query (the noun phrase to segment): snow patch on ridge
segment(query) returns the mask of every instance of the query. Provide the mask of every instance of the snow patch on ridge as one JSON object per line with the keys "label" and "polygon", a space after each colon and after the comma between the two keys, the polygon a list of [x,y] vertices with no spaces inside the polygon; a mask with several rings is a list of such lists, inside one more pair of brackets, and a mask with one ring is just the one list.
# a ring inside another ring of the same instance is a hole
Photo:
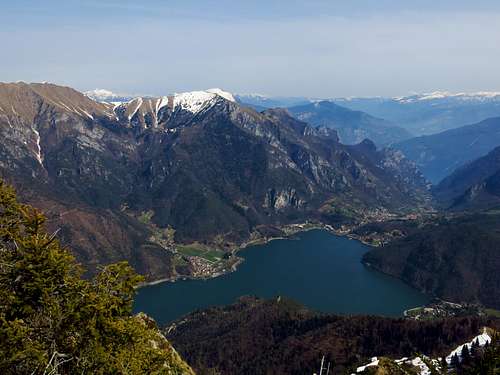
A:
{"label": "snow patch on ridge", "polygon": [[420,357],[416,357],[411,361],[411,365],[419,370],[420,375],[431,375],[431,371],[425,362]]}
{"label": "snow patch on ridge", "polygon": [[88,96],[99,97],[117,97],[119,96],[111,91],[104,89],[94,89],[96,90],[86,91],[84,94]]}
{"label": "snow patch on ridge", "polygon": [[183,109],[192,113],[197,113],[215,101],[219,97],[232,102],[236,102],[235,97],[230,93],[217,88],[204,91],[195,91],[175,94],[173,98],[173,106],[175,110],[178,106]]}
{"label": "snow patch on ridge", "polygon": [[174,108],[180,107],[181,108],[192,113],[197,113],[202,109],[218,95],[204,91],[194,91],[192,92],[188,92],[175,95],[173,102]]}
{"label": "snow patch on ridge", "polygon": [[370,363],[366,365],[358,367],[356,371],[356,373],[360,373],[365,371],[367,367],[369,367],[378,366],[379,362],[378,358],[377,357],[373,357]]}
{"label": "snow patch on ridge", "polygon": [[158,112],[164,107],[167,106],[169,101],[168,96],[162,96],[164,97],[160,97],[157,101],[156,108],[156,116],[158,116]]}
{"label": "snow patch on ridge", "polygon": [[38,131],[34,128],[33,127],[33,131],[35,134],[36,138],[36,142],[37,150],[35,153],[35,155],[40,165],[43,167],[43,160],[40,143],[40,135]]}
{"label": "snow patch on ridge", "polygon": [[133,112],[130,114],[129,114],[128,118],[129,122],[135,115],[139,109],[142,105],[143,104],[143,100],[140,96],[139,98],[133,99],[130,103],[137,101],[137,105]]}
{"label": "snow patch on ridge", "polygon": [[92,115],[85,110],[79,107],[78,106],[78,110],[80,110],[88,117],[92,120],[94,120],[94,119],[93,115]]}
{"label": "snow patch on ridge", "polygon": [[461,353],[464,346],[465,346],[470,350],[473,343],[477,340],[478,344],[479,342],[479,347],[483,347],[487,342],[491,342],[491,338],[488,334],[486,330],[487,329],[484,329],[482,334],[477,336],[474,338],[469,342],[459,346],[449,354],[446,358],[446,361],[449,365],[452,361],[452,357],[456,354],[461,361]]}
{"label": "snow patch on ridge", "polygon": [[[426,362],[430,363],[434,366],[439,368],[440,364],[441,358],[435,359],[422,355],[423,356],[418,356],[411,359],[406,357],[393,361],[398,365],[404,365],[402,364],[410,365],[417,370],[419,375],[431,375],[431,370]],[[483,328],[483,333],[475,337],[469,342],[459,346],[448,355],[445,359],[449,366],[452,362],[453,355],[457,355],[461,362],[461,355],[463,347],[466,346],[470,350],[473,342],[477,342],[480,348],[491,342],[491,338],[486,328]],[[359,373],[364,373],[367,368],[370,367],[379,366],[380,361],[378,357],[371,358],[371,362],[365,365],[357,367],[356,373],[350,375],[355,375]]]}
{"label": "snow patch on ridge", "polygon": [[103,89],[94,89],[96,90],[87,91],[82,94],[95,101],[107,103],[114,102],[126,102],[134,98],[137,95],[131,95],[121,94],[115,93],[109,90]]}
{"label": "snow patch on ridge", "polygon": [[115,93],[109,90],[103,89],[94,89],[96,90],[92,90],[84,92],[84,95],[92,99],[99,101],[110,101],[110,100],[122,97],[122,95],[115,94]]}
{"label": "snow patch on ridge", "polygon": [[422,101],[428,101],[444,99],[457,99],[465,101],[478,101],[485,100],[500,99],[500,92],[492,92],[484,91],[472,93],[454,93],[447,91],[436,91],[434,92],[426,93],[394,98],[394,100],[405,103],[408,103]]}
{"label": "snow patch on ridge", "polygon": [[236,100],[234,96],[230,93],[221,89],[217,88],[213,88],[205,91],[207,91],[207,92],[219,95],[220,96],[227,100],[232,102],[236,102]]}
{"label": "snow patch on ridge", "polygon": [[[120,108],[127,108],[129,122],[134,117],[138,110],[142,107],[146,112],[150,112],[158,122],[159,111],[163,108],[167,106],[173,111],[177,109],[184,110],[195,114],[217,102],[218,98],[233,102],[237,101],[231,93],[216,88],[203,91],[195,91],[179,93],[171,95],[156,97],[136,97],[126,101],[121,101],[119,97],[117,100],[110,100],[103,102],[113,106],[113,111],[116,116],[116,111]],[[109,93],[105,89],[104,94]],[[144,108],[144,104],[150,108]]]}

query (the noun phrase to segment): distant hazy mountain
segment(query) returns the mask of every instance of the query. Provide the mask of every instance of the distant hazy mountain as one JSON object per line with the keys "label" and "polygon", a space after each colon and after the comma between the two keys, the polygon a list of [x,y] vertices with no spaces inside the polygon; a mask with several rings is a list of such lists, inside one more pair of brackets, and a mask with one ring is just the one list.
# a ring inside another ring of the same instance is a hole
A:
{"label": "distant hazy mountain", "polygon": [[111,102],[109,103],[118,102],[126,102],[134,98],[132,96],[124,94],[117,94],[111,91],[104,89],[96,89],[94,90],[83,92],[86,96],[96,101],[101,102]]}
{"label": "distant hazy mountain", "polygon": [[373,143],[367,141],[355,146],[341,145],[334,130],[315,128],[290,116],[285,110],[269,110],[259,113],[236,102],[232,95],[221,90],[198,91],[153,98],[138,97],[123,103],[104,103],[95,101],[73,89],[49,84],[0,84],[0,175],[16,186],[23,198],[46,211],[52,228],[60,228],[61,237],[72,246],[79,260],[92,270],[104,263],[129,260],[137,270],[153,279],[191,273],[187,265],[174,262],[171,242],[184,243],[201,242],[227,251],[256,235],[263,228],[312,219],[330,223],[356,220],[369,210],[407,211],[426,204],[429,196],[425,182],[410,162],[391,150],[377,151]]}
{"label": "distant hazy mountain", "polygon": [[310,103],[312,99],[304,97],[275,97],[258,94],[239,94],[234,96],[237,101],[243,104],[251,107],[259,111],[270,108],[283,108],[305,104]]}
{"label": "distant hazy mountain", "polygon": [[443,180],[434,190],[434,195],[447,207],[454,209],[486,209],[500,206],[500,147],[497,147],[487,155],[465,165]]}
{"label": "distant hazy mountain", "polygon": [[408,158],[414,161],[425,176],[434,183],[436,183],[453,172],[457,168],[472,160],[485,155],[496,147],[500,145],[500,117],[486,120],[474,125],[470,125],[447,131],[434,135],[417,137],[394,145],[394,148],[401,150]]}
{"label": "distant hazy mountain", "polygon": [[335,99],[336,103],[354,110],[360,110],[393,122],[417,135],[433,134],[465,125],[479,122],[488,118],[500,116],[500,93],[492,92],[481,92],[473,94],[467,94],[463,93],[455,94],[444,92],[435,92],[428,94],[416,95],[398,98],[345,98]]}
{"label": "distant hazy mountain", "polygon": [[236,96],[237,100],[257,110],[262,110],[266,108],[291,107],[308,104],[322,100],[332,101],[339,105],[353,110],[365,112],[373,116],[384,119],[406,130],[415,135],[430,135],[469,124],[476,123],[488,118],[500,116],[500,92],[452,93],[439,91],[426,94],[417,94],[409,96],[396,98],[376,97],[325,98],[291,97],[275,97],[256,94],[243,94]]}
{"label": "distant hazy mountain", "polygon": [[354,111],[336,104],[330,101],[320,101],[287,108],[291,114],[298,119],[318,127],[324,127],[331,128],[336,130],[342,143],[347,144],[356,144],[365,139],[371,139],[378,147],[383,146],[404,140],[410,138],[411,134],[404,129],[396,126],[392,123],[383,119],[377,118],[360,111]]}

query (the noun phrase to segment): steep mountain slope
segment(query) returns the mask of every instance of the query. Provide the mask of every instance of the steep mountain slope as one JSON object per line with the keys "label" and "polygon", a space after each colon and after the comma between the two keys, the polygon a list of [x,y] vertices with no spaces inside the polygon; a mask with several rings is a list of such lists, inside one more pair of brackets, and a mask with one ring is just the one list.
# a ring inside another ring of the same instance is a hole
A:
{"label": "steep mountain slope", "polygon": [[163,272],[171,268],[171,254],[149,241],[151,230],[120,209],[121,201],[136,179],[129,172],[138,166],[133,137],[127,136],[116,122],[113,106],[95,102],[73,89],[47,84],[19,84],[0,84],[0,131],[3,141],[0,150],[0,175],[15,184],[23,199],[48,212],[49,228],[55,231],[59,229],[64,242],[71,244],[79,260],[93,272],[99,264],[128,259],[140,273],[154,274],[155,269],[160,268]]}
{"label": "steep mountain slope", "polygon": [[449,354],[452,349],[480,333],[483,325],[497,326],[498,322],[476,317],[416,322],[412,320],[357,316],[345,317],[315,313],[287,299],[263,300],[245,297],[235,304],[225,307],[218,307],[192,313],[165,329],[168,338],[198,374],[307,374],[318,373],[322,357],[332,364],[330,374],[350,374],[356,371],[356,367],[366,363],[369,358],[382,355],[394,358],[408,357],[420,352],[437,357]]}
{"label": "steep mountain slope", "polygon": [[[72,245],[79,259],[92,269],[103,263],[127,258],[141,272],[152,278],[169,277],[177,273],[190,273],[189,264],[174,262],[175,248],[172,242],[201,242],[228,251],[257,233],[259,227],[312,219],[339,222],[358,219],[372,210],[411,210],[428,203],[426,183],[411,164],[394,152],[378,150],[369,142],[356,146],[345,146],[339,143],[335,130],[317,130],[279,110],[258,113],[235,102],[231,95],[220,90],[194,92],[156,98],[138,98],[118,105],[96,102],[73,89],[47,84],[0,84],[0,131],[3,141],[0,147],[0,175],[14,183],[24,198],[42,208],[48,209],[52,227],[62,229],[63,239]],[[335,210],[336,205],[351,209],[349,218]]]}
{"label": "steep mountain slope", "polygon": [[427,135],[434,134],[469,124],[477,123],[485,119],[500,116],[500,93],[492,92],[482,92],[469,94],[463,93],[434,92],[427,94],[415,95],[398,98],[357,98],[335,99],[335,103],[351,109],[363,111],[375,116],[389,120],[417,135]]}
{"label": "steep mountain slope", "polygon": [[485,120],[479,123],[458,128],[433,135],[414,138],[394,145],[395,148],[400,150],[410,159],[414,161],[425,176],[434,183],[436,183],[453,172],[456,169],[470,161],[485,155],[496,147],[500,145],[500,117]]}
{"label": "steep mountain slope", "polygon": [[500,268],[500,214],[491,212],[489,213],[468,215],[432,220],[417,228],[411,229],[406,237],[397,239],[382,247],[373,249],[364,255],[363,262],[376,269],[399,278],[421,290],[447,300],[458,302],[478,302],[496,309],[500,309],[500,276],[498,272]]}
{"label": "steep mountain slope", "polygon": [[354,111],[338,105],[330,101],[320,101],[318,102],[287,108],[291,114],[298,119],[311,124],[315,126],[331,128],[337,130],[341,142],[345,144],[355,144],[360,142],[365,139],[369,139],[379,146],[382,146],[407,139],[411,137],[410,133],[402,128],[396,126],[390,122],[382,119],[376,118],[366,113],[359,111]]}
{"label": "steep mountain slope", "polygon": [[442,181],[439,185],[434,188],[433,192],[435,196],[444,206],[455,210],[460,209],[486,209],[500,206],[500,148],[499,146],[485,156],[467,164],[457,170]]}

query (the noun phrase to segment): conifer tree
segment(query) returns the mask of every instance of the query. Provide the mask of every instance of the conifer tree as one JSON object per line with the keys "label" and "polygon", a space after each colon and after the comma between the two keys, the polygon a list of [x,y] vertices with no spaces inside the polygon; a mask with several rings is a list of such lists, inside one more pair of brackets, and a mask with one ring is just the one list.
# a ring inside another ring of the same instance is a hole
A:
{"label": "conifer tree", "polygon": [[460,361],[456,352],[451,358],[451,365],[454,369],[458,369],[460,366]]}
{"label": "conifer tree", "polygon": [[478,350],[479,348],[479,344],[478,339],[477,339],[473,341],[470,348],[470,356],[471,358],[475,358],[477,355]]}
{"label": "conifer tree", "polygon": [[465,365],[469,363],[470,361],[470,353],[467,345],[463,345],[461,352],[461,362]]}
{"label": "conifer tree", "polygon": [[192,374],[192,370],[181,359],[165,338],[158,331],[153,321],[142,315],[132,316],[132,305],[135,287],[142,279],[125,262],[107,266],[92,280],[82,279],[83,270],[68,251],[60,246],[56,233],[47,233],[44,228],[45,217],[36,209],[18,202],[14,190],[0,180],[0,374],[16,374]]}

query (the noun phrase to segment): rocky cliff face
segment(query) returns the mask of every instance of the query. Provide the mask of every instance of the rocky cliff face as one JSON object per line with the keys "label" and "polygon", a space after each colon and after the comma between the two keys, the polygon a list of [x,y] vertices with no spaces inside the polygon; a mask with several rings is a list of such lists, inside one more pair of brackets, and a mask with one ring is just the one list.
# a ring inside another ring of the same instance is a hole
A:
{"label": "rocky cliff face", "polygon": [[426,204],[427,191],[424,181],[403,158],[398,159],[386,151],[377,151],[373,145],[344,146],[339,141],[335,131],[327,129],[318,130],[289,116],[285,111],[271,110],[261,113],[239,106],[229,94],[217,90],[187,93],[157,98],[137,98],[122,104],[99,103],[72,89],[48,84],[18,84],[0,84],[0,175],[15,185],[25,199],[48,211],[52,227],[62,229],[63,238],[71,244],[80,260],[92,269],[102,263],[127,259],[141,272],[155,279],[176,272],[188,272],[172,262],[172,250],[161,237],[167,228],[173,229],[175,242],[218,242],[222,248],[241,243],[259,226],[315,219],[330,220],[317,211],[333,198],[345,205],[364,209],[409,210]]}

